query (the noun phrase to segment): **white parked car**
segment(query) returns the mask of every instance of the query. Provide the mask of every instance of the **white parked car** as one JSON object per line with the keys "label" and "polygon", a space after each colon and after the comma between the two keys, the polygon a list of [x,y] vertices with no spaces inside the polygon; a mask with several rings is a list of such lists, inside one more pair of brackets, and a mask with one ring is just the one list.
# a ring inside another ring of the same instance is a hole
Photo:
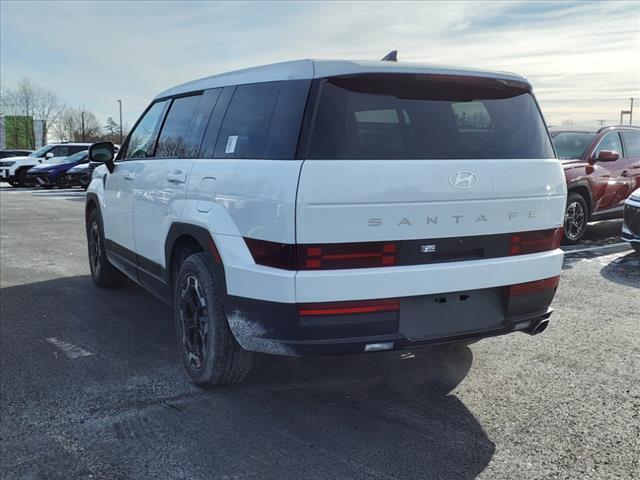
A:
{"label": "white parked car", "polygon": [[22,156],[5,158],[0,161],[0,181],[9,183],[13,186],[20,187],[25,186],[27,171],[31,168],[52,158],[57,157],[65,157],[86,149],[92,144],[88,143],[53,143],[45,146],[33,152],[27,156]]}
{"label": "white parked car", "polygon": [[566,198],[566,182],[529,83],[518,75],[406,63],[303,60],[248,69],[198,80],[161,92],[138,121],[114,161],[111,143],[94,144],[89,158],[107,163],[95,169],[86,199],[86,223],[92,279],[101,287],[118,287],[129,277],[174,307],[177,343],[186,372],[198,385],[240,382],[248,373],[252,351],[287,355],[334,354],[396,350],[447,342],[462,342],[519,331],[535,334],[546,328],[563,261],[560,243]]}

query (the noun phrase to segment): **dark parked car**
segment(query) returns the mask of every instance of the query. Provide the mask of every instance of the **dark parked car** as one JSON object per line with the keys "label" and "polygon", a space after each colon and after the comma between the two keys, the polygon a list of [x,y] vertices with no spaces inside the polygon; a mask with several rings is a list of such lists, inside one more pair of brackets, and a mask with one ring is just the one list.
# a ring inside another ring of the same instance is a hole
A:
{"label": "dark parked car", "polygon": [[55,157],[50,159],[45,163],[32,167],[27,173],[26,179],[28,183],[47,188],[51,188],[55,186],[61,187],[65,187],[65,176],[67,171],[77,165],[89,162],[88,157],[88,150],[84,150],[65,157]]}
{"label": "dark parked car", "polygon": [[68,170],[65,177],[64,183],[66,187],[72,187],[79,186],[86,190],[91,181],[93,170],[98,166],[103,164],[100,162],[91,162],[77,165]]}
{"label": "dark parked car", "polygon": [[567,182],[568,195],[564,226],[564,243],[576,243],[582,238],[586,230],[588,221],[622,218],[624,203],[634,190],[640,187],[640,128],[631,126],[609,126],[593,129],[586,128],[582,129],[550,129],[552,138],[557,155],[562,162]]}
{"label": "dark parked car", "polygon": [[622,230],[622,240],[629,242],[636,251],[640,253],[640,188],[632,194],[626,202],[624,209],[624,218]]}
{"label": "dark parked car", "polygon": [[13,157],[18,156],[26,156],[30,155],[33,151],[34,150],[18,149],[10,149],[6,150],[0,150],[0,159]]}

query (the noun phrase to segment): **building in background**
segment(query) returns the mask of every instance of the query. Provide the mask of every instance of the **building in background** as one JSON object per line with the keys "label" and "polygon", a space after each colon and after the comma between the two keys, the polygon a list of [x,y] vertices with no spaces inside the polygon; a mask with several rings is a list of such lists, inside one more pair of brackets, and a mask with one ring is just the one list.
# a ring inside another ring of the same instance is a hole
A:
{"label": "building in background", "polygon": [[8,116],[0,116],[0,150],[7,149],[30,149],[34,150],[43,146],[43,137],[44,121],[25,116],[6,115]]}

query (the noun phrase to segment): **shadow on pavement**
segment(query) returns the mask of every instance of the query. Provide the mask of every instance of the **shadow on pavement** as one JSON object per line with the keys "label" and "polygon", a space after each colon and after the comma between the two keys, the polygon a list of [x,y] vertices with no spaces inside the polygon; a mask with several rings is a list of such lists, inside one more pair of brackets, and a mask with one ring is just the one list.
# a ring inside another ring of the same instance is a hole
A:
{"label": "shadow on pavement", "polygon": [[581,248],[603,244],[619,242],[621,233],[622,223],[622,219],[616,219],[614,220],[600,221],[598,222],[590,223],[581,242]]}
{"label": "shadow on pavement", "polygon": [[[255,355],[253,370],[244,384],[202,391],[189,383],[176,357],[171,311],[133,283],[120,290],[97,290],[87,275],[2,288],[1,293],[2,401],[10,413],[3,427],[24,457],[11,454],[6,460],[12,478],[66,471],[68,479],[99,464],[96,474],[140,478],[153,474],[145,468],[161,469],[179,466],[181,472],[214,472],[222,479],[254,475],[258,478],[475,478],[489,463],[496,449],[473,414],[453,392],[468,373],[473,361],[472,351],[465,345],[444,346],[410,351],[340,357],[295,358]],[[71,360],[52,356],[56,348],[41,339],[53,336],[93,352],[93,356]],[[82,450],[63,449],[57,444],[45,445],[49,428],[83,446]],[[31,405],[45,421],[33,427],[27,405]],[[40,398],[61,399],[42,404]],[[29,362],[29,358],[41,358],[47,361]],[[166,470],[167,479],[178,473]],[[152,453],[162,451],[162,459]]]}
{"label": "shadow on pavement", "polygon": [[634,251],[622,257],[616,258],[600,270],[601,275],[606,279],[623,285],[640,288],[640,253]]}

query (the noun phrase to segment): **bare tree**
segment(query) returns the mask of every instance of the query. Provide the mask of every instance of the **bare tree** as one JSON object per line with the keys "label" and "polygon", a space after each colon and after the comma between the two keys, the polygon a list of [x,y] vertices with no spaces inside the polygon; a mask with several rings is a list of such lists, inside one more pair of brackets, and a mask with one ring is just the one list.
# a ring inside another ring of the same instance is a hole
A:
{"label": "bare tree", "polygon": [[64,105],[56,93],[44,87],[37,87],[34,105],[35,118],[43,121],[42,138],[42,143],[43,145],[47,143],[48,134],[52,124],[55,123],[65,107]]}
{"label": "bare tree", "polygon": [[11,137],[26,139],[28,148],[34,148],[36,143],[34,135],[33,120],[42,120],[43,128],[41,142],[46,145],[50,125],[56,121],[64,106],[56,93],[44,87],[35,86],[28,78],[23,78],[15,89],[3,88],[0,97],[0,105],[3,115],[17,117],[15,121],[11,122],[7,134]]}
{"label": "bare tree", "polygon": [[95,114],[85,108],[74,108],[66,107],[59,116],[58,120],[54,125],[52,129],[53,135],[60,141],[87,142],[91,142],[100,141],[103,137],[102,128]]}
{"label": "bare tree", "polygon": [[573,120],[571,119],[567,119],[563,121],[562,120],[562,125],[565,126],[575,126],[576,124],[577,123]]}

